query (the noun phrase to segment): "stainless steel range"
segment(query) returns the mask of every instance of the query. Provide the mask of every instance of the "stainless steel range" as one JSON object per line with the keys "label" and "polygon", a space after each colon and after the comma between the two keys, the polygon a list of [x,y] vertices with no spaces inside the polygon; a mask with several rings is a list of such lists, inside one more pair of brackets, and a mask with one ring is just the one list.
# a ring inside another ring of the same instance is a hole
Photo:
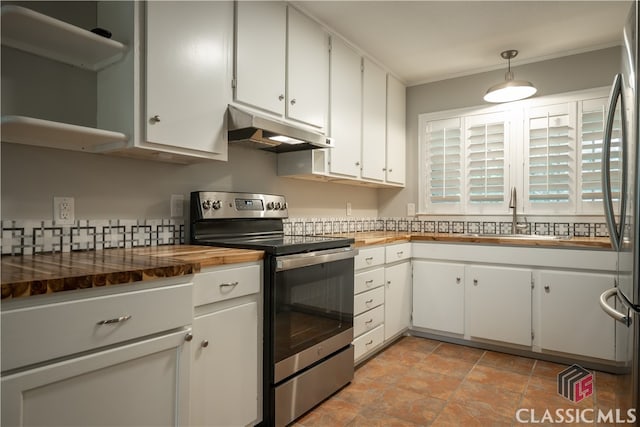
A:
{"label": "stainless steel range", "polygon": [[265,250],[264,269],[264,390],[263,416],[265,425],[283,426],[288,424],[351,381],[353,377],[353,329],[354,239],[322,236],[284,235],[283,219],[288,217],[288,206],[283,196],[262,194],[199,191],[191,193],[191,243],[215,246]]}

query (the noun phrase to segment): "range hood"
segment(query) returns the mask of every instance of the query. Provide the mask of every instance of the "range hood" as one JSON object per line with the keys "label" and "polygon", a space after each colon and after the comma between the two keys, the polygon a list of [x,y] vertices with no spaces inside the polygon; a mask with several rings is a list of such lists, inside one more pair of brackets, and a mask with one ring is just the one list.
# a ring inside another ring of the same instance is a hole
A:
{"label": "range hood", "polygon": [[227,113],[228,127],[228,143],[240,144],[273,152],[285,152],[324,148],[329,148],[333,146],[333,141],[321,133],[303,129],[282,121],[242,109],[234,105],[229,105]]}

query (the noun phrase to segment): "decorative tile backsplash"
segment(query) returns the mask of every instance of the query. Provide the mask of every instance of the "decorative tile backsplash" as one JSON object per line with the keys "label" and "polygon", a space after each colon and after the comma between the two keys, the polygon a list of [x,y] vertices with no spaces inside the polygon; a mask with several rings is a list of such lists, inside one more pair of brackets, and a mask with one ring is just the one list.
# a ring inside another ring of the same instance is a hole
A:
{"label": "decorative tile backsplash", "polygon": [[[57,225],[53,221],[23,220],[2,220],[1,255],[28,255],[38,253],[61,252],[182,244],[186,242],[184,221],[180,219],[145,219],[139,220],[114,219],[110,220],[78,220],[72,225]],[[482,234],[509,234],[513,232],[511,222],[498,220],[429,219],[405,218],[364,218],[345,217],[341,218],[289,218],[284,221],[284,230],[286,234],[308,235],[380,231],[443,233],[461,234],[465,233]],[[518,222],[519,232],[526,234],[587,237],[609,237],[607,226],[605,222],[552,222],[547,217],[538,221],[528,222]]]}
{"label": "decorative tile backsplash", "polygon": [[128,220],[118,219],[116,220],[78,220],[72,225],[57,225],[53,221],[21,220],[2,220],[2,255],[28,255],[38,253],[79,251],[84,250],[95,250],[111,248],[126,248],[178,244],[185,243],[185,233],[183,220],[167,219]]}

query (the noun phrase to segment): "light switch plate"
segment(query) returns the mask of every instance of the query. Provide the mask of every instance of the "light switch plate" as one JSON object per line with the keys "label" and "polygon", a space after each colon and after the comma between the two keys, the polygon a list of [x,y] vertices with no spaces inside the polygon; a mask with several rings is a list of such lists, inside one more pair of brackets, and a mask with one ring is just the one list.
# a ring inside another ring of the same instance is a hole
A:
{"label": "light switch plate", "polygon": [[75,214],[74,197],[57,197],[57,196],[53,198],[53,219],[57,225],[70,225],[74,224],[75,220]]}
{"label": "light switch plate", "polygon": [[347,202],[346,205],[346,214],[347,216],[351,216],[352,214],[352,207],[351,202]]}
{"label": "light switch plate", "polygon": [[407,206],[407,216],[411,217],[416,215],[416,210],[415,203],[408,203]]}

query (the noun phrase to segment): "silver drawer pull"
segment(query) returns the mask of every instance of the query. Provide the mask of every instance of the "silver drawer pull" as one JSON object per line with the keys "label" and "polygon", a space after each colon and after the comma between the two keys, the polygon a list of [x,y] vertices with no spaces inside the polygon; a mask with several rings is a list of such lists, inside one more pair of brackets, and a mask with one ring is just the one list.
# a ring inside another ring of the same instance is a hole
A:
{"label": "silver drawer pull", "polygon": [[372,344],[373,342],[373,340],[371,340],[365,343],[366,347],[367,346]]}
{"label": "silver drawer pull", "polygon": [[368,299],[370,300],[365,301],[365,304],[371,304],[374,300],[372,299]]}
{"label": "silver drawer pull", "polygon": [[368,288],[372,283],[373,285],[374,280],[372,278],[371,280],[367,280],[365,283]]}
{"label": "silver drawer pull", "polygon": [[373,319],[369,319],[371,320],[365,321],[365,324],[371,324],[373,321]]}
{"label": "silver drawer pull", "polygon": [[401,251],[397,252],[398,257],[399,256],[402,256],[403,255],[403,251]]}
{"label": "silver drawer pull", "polygon": [[125,315],[120,317],[106,320],[102,320],[98,322],[97,321],[97,325],[101,325],[110,324],[120,323],[129,320],[132,316],[130,315]]}
{"label": "silver drawer pull", "polygon": [[366,256],[365,261],[370,262],[375,258],[371,257],[367,257]]}
{"label": "silver drawer pull", "polygon": [[240,283],[237,281],[229,283],[223,283],[219,285],[222,288],[234,287],[238,285]]}

